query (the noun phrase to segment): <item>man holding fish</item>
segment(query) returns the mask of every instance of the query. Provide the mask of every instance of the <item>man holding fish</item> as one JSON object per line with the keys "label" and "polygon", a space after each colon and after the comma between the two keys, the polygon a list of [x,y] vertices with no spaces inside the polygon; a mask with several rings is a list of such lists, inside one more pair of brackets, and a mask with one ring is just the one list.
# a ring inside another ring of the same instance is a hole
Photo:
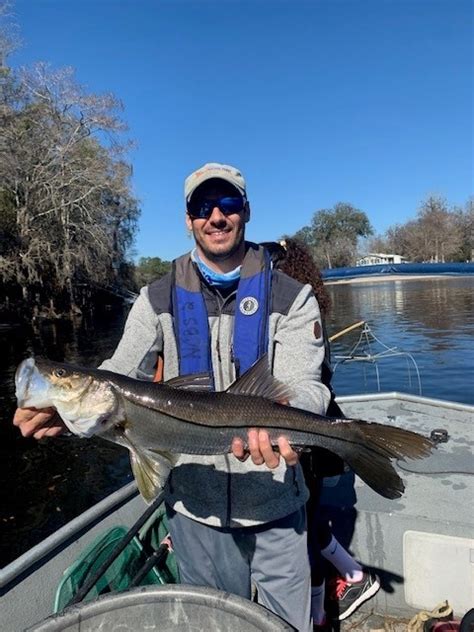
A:
{"label": "man holding fish", "polygon": [[[186,223],[196,242],[194,250],[174,261],[171,273],[142,289],[129,314],[124,333],[112,358],[100,365],[103,371],[85,370],[46,361],[24,360],[17,373],[18,408],[14,419],[24,436],[47,437],[62,433],[65,423],[72,432],[86,436],[96,433],[129,447],[135,476],[143,496],[150,501],[166,479],[166,500],[170,529],[183,583],[210,586],[250,598],[252,581],[257,586],[259,602],[302,631],[311,630],[311,587],[306,535],[305,504],[309,496],[293,445],[319,445],[340,454],[375,490],[389,497],[398,497],[404,487],[389,462],[389,458],[426,455],[431,446],[424,440],[415,441],[413,433],[353,420],[338,420],[332,425],[320,417],[326,410],[331,395],[320,379],[324,352],[319,306],[311,289],[272,269],[267,251],[243,239],[250,212],[243,175],[234,167],[210,162],[190,175],[185,181]],[[210,375],[205,393],[197,376]],[[73,402],[71,392],[81,393]],[[149,382],[166,381],[159,387]]]}

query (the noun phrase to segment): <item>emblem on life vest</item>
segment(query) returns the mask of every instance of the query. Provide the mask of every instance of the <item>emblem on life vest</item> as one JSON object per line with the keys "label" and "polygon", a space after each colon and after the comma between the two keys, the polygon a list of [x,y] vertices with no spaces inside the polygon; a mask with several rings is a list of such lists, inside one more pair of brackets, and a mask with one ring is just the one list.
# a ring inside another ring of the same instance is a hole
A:
{"label": "emblem on life vest", "polygon": [[258,309],[259,305],[257,299],[253,297],[249,296],[242,299],[239,305],[239,309],[242,314],[249,316],[254,314]]}

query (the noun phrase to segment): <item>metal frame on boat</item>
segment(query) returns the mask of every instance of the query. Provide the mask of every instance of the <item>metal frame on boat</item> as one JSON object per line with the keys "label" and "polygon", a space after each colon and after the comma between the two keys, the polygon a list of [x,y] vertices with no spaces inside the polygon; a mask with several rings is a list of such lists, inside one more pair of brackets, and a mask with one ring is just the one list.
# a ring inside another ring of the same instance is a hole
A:
{"label": "metal frame on boat", "polygon": [[418,394],[422,396],[422,389],[420,373],[416,360],[411,353],[402,350],[395,346],[390,347],[386,345],[375,335],[370,326],[366,321],[360,321],[346,328],[340,332],[330,337],[330,342],[347,333],[357,328],[361,328],[359,337],[347,354],[334,354],[333,373],[335,374],[339,366],[356,362],[368,363],[372,365],[376,374],[377,391],[381,392],[380,372],[377,363],[388,358],[401,357],[405,358],[407,363],[407,372],[410,390],[412,385],[411,369],[415,372],[417,380]]}

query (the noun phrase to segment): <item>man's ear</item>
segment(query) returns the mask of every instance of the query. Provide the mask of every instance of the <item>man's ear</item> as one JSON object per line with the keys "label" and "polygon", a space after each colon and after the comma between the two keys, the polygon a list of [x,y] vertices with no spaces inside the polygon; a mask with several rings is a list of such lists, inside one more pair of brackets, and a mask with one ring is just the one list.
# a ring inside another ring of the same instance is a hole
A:
{"label": "man's ear", "polygon": [[245,202],[244,213],[244,220],[246,224],[250,219],[250,205],[248,201]]}
{"label": "man's ear", "polygon": [[192,221],[188,213],[186,211],[185,217],[186,227],[188,231],[192,231]]}

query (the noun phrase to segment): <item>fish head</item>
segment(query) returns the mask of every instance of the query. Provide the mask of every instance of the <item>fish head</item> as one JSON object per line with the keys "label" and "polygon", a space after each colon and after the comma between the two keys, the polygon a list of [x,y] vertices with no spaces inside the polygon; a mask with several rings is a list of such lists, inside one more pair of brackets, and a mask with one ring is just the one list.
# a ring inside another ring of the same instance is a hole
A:
{"label": "fish head", "polygon": [[15,377],[16,395],[19,407],[40,409],[50,407],[55,408],[70,431],[77,435],[87,437],[105,432],[120,419],[120,409],[118,399],[110,383],[93,370],[43,359],[28,358],[18,366]]}

